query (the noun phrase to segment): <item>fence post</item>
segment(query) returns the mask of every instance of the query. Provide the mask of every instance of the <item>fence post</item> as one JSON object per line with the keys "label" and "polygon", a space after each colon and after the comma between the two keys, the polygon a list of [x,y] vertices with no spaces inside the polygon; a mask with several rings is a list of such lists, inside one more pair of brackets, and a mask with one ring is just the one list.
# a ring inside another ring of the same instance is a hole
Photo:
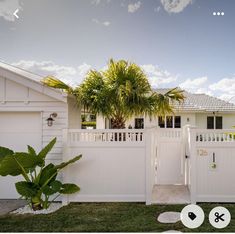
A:
{"label": "fence post", "polygon": [[153,171],[152,164],[152,130],[150,129],[146,129],[145,132],[145,169],[146,179],[145,183],[146,189],[146,205],[150,205],[152,202],[152,191],[153,187],[152,178],[152,169]]}
{"label": "fence post", "polygon": [[196,200],[197,194],[197,162],[196,145],[196,128],[194,127],[190,127],[189,130],[189,143],[190,161],[190,183],[191,181],[190,188],[191,203],[193,204],[196,204],[197,198]]}
{"label": "fence post", "polygon": [[[63,146],[62,160],[63,162],[67,160],[68,154],[69,153],[68,148],[68,129],[63,129],[62,132],[62,148]],[[65,195],[62,195],[62,205],[64,206],[69,204],[69,199],[67,194],[63,194]],[[64,168],[62,171],[62,179],[63,183],[66,182],[66,179],[68,176],[67,172],[68,174],[67,168]]]}

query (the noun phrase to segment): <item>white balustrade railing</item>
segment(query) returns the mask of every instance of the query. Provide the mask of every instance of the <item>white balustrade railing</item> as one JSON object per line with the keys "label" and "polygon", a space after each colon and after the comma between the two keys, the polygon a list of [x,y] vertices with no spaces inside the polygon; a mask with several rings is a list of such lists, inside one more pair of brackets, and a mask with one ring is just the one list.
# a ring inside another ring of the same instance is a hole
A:
{"label": "white balustrade railing", "polygon": [[69,142],[73,143],[80,142],[140,142],[144,141],[144,130],[130,129],[132,130],[126,129],[117,129],[119,130],[113,129],[97,129],[89,130],[73,129],[69,129],[68,132],[68,138]]}
{"label": "white balustrade railing", "polygon": [[156,130],[159,134],[159,137],[162,138],[178,139],[180,139],[182,135],[182,129],[169,129],[171,128],[167,129],[169,128],[163,129],[165,128],[161,128]]}
{"label": "white balustrade railing", "polygon": [[235,141],[235,129],[231,129],[213,130],[205,130],[199,129],[201,130],[196,129],[196,142],[231,142]]}

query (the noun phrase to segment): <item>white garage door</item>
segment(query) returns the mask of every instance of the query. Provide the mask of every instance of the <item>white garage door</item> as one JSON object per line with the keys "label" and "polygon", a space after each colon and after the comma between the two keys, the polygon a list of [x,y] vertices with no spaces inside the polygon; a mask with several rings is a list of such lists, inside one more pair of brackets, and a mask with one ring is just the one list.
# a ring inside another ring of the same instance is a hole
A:
{"label": "white garage door", "polygon": [[[0,145],[6,147],[13,149],[15,151],[21,152],[27,150],[27,145],[33,146],[38,152],[41,148],[42,140],[42,132],[41,115],[40,113],[22,112],[0,112]],[[20,198],[16,191],[14,184],[17,180],[23,179],[19,177],[15,178],[10,176],[4,177],[0,177],[0,199],[4,199],[9,198],[7,199]]]}

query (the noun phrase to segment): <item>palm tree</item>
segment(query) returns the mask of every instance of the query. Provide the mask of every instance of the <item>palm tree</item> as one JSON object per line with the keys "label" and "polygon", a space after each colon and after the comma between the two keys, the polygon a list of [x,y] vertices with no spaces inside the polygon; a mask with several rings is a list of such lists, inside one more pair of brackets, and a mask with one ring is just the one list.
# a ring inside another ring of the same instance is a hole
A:
{"label": "palm tree", "polygon": [[112,122],[112,128],[120,129],[125,128],[125,122],[130,118],[136,115],[149,115],[147,116],[165,115],[173,112],[172,105],[173,102],[180,102],[184,100],[183,91],[176,88],[170,90],[164,94],[158,93],[153,91],[143,70],[138,65],[123,60],[115,61],[111,59],[108,64],[108,68],[104,71],[90,70],[84,81],[79,86],[74,89],[56,78],[51,77],[47,77],[42,81],[51,87],[63,89],[69,93],[75,95],[79,103],[95,114],[99,114],[111,120]]}

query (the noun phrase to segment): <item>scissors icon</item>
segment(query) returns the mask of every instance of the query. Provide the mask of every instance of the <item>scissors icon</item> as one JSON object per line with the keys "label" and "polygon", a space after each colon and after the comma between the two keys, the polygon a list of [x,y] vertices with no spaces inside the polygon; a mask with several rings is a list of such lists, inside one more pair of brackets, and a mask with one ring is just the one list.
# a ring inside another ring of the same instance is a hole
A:
{"label": "scissors icon", "polygon": [[215,221],[217,224],[221,219],[221,221],[225,221],[222,217],[226,214],[221,214],[221,215],[217,212],[215,212],[215,218],[216,216]]}

